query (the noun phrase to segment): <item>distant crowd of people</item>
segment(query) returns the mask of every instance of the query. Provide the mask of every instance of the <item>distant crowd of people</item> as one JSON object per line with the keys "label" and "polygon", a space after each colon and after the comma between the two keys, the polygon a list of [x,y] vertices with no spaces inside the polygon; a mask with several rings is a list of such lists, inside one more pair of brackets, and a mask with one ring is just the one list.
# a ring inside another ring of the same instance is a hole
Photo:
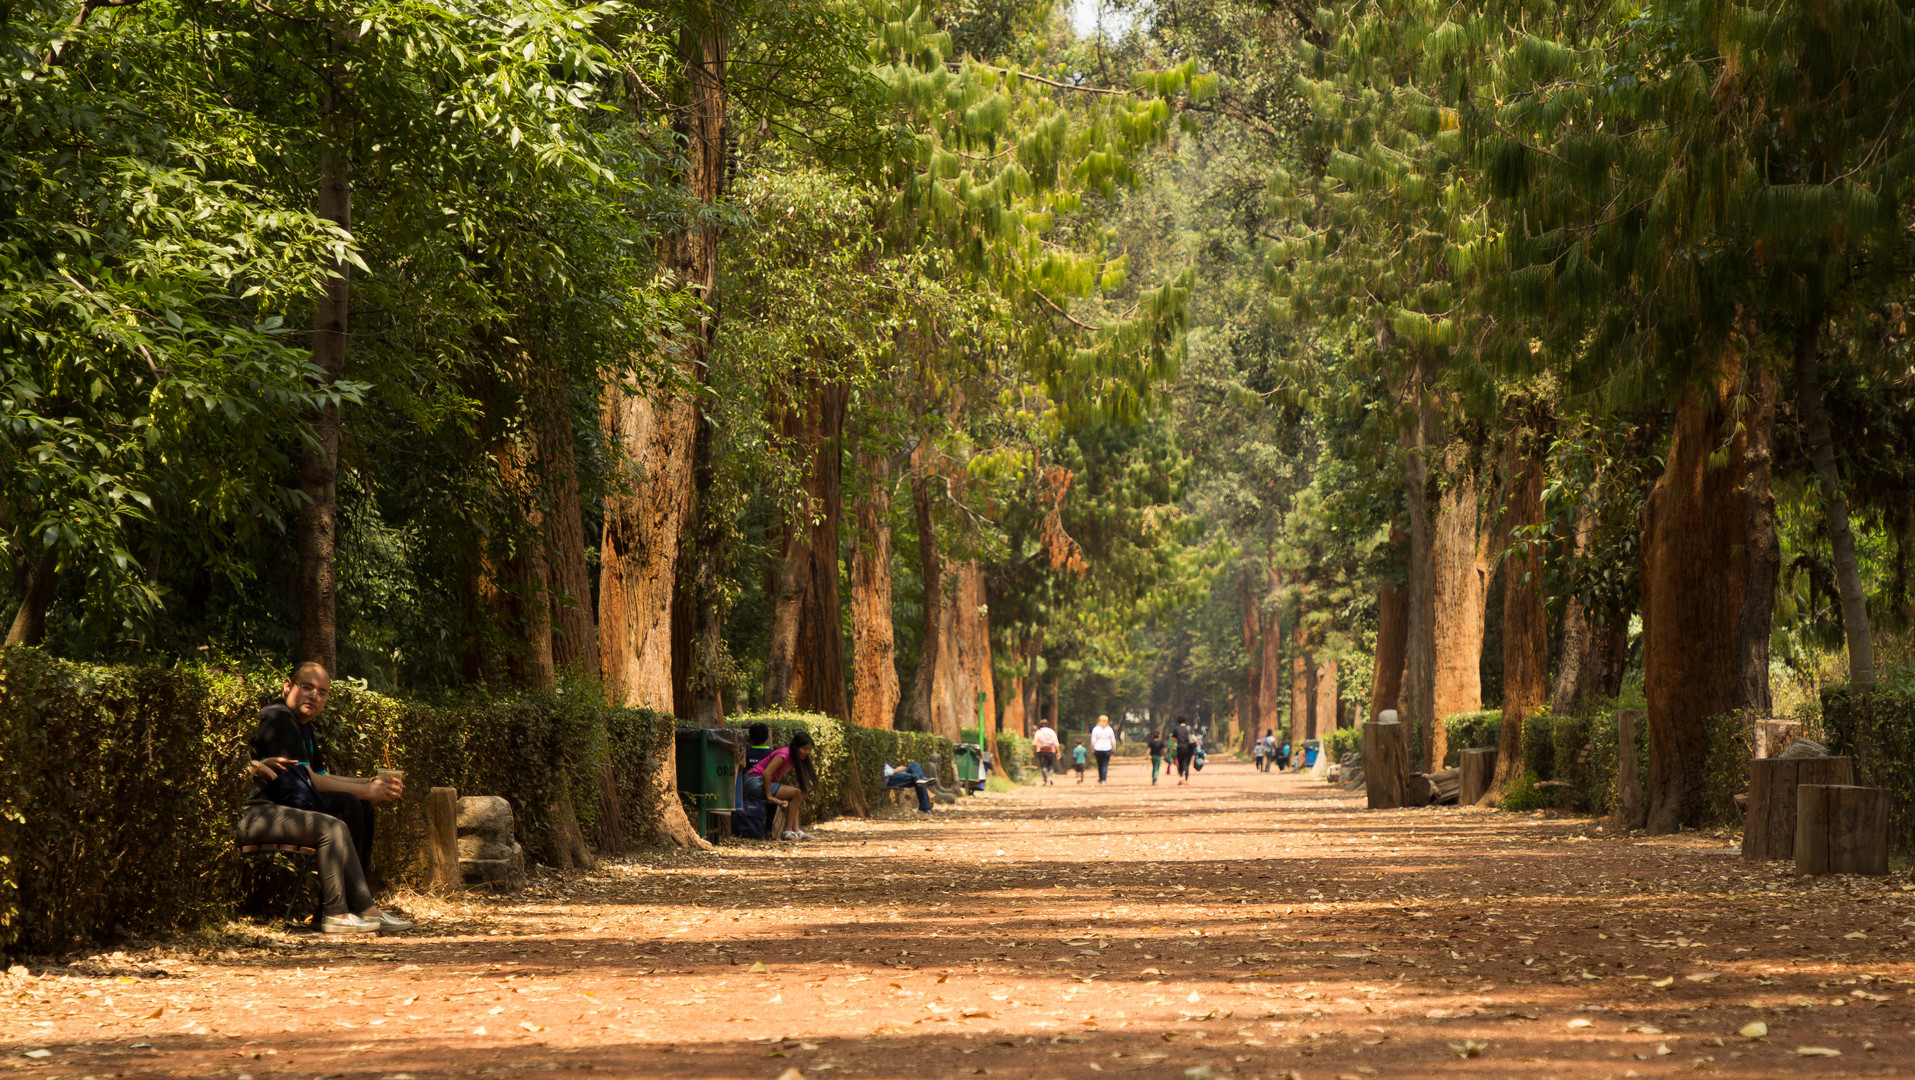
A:
{"label": "distant crowd of people", "polygon": [[[1167,764],[1174,767],[1178,786],[1190,783],[1193,772],[1201,772],[1205,763],[1204,734],[1179,715],[1168,732],[1152,731],[1146,743],[1151,769],[1151,784],[1156,786],[1165,774]],[[1108,784],[1110,760],[1117,746],[1117,734],[1106,715],[1100,715],[1088,735],[1088,748],[1083,737],[1075,740],[1069,751],[1069,766],[1075,773],[1080,784],[1085,782],[1090,761],[1096,761],[1098,784]],[[1050,785],[1061,772],[1060,761],[1065,752],[1061,738],[1049,719],[1041,719],[1031,741],[1041,785]],[[1268,730],[1249,748],[1254,768],[1262,772],[1291,767],[1292,746],[1278,740],[1273,730]]]}

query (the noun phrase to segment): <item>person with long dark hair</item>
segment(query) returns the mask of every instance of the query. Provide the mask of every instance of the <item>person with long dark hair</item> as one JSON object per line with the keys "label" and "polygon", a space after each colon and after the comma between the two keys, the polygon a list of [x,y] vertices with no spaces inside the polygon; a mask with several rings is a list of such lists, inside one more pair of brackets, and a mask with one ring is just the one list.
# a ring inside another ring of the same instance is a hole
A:
{"label": "person with long dark hair", "polygon": [[801,815],[804,798],[819,782],[812,758],[815,751],[814,741],[809,734],[801,731],[793,733],[787,746],[773,751],[750,768],[744,780],[746,795],[778,805],[788,827],[782,834],[783,839],[797,841],[815,838],[801,829]]}
{"label": "person with long dark hair", "polygon": [[1197,750],[1197,742],[1195,733],[1184,716],[1178,716],[1173,733],[1176,750],[1176,764],[1180,785],[1189,784],[1191,766]]}

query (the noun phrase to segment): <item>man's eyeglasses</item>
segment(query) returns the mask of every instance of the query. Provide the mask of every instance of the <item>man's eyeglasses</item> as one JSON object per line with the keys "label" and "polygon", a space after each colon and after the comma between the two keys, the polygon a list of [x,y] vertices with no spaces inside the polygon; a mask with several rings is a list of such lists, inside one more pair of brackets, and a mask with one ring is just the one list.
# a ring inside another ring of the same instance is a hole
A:
{"label": "man's eyeglasses", "polygon": [[296,684],[297,688],[318,697],[324,698],[329,696],[329,689],[324,687],[317,686],[308,682],[302,682]]}

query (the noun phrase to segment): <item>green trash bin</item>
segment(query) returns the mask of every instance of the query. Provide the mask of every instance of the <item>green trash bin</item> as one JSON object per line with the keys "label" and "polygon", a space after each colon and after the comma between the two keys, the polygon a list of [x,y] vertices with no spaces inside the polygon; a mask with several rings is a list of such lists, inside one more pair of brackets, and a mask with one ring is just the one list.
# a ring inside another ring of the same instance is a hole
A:
{"label": "green trash bin", "polygon": [[684,726],[676,730],[677,786],[681,802],[695,829],[710,842],[717,843],[730,833],[730,815],[733,808],[740,734],[732,730]]}
{"label": "green trash bin", "polygon": [[961,743],[955,747],[955,756],[954,765],[960,789],[973,792],[983,789],[984,784],[981,767],[982,748],[975,743]]}

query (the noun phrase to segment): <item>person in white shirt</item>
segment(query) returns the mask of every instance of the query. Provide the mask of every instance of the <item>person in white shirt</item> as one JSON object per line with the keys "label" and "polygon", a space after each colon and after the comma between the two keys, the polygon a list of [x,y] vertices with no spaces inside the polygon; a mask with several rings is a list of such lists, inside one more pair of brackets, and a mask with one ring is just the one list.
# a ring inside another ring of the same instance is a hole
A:
{"label": "person in white shirt", "polygon": [[1098,781],[1100,785],[1107,783],[1110,757],[1116,746],[1116,734],[1106,715],[1100,715],[1095,726],[1090,733],[1091,748],[1095,756],[1098,769]]}
{"label": "person in white shirt", "polygon": [[1059,747],[1058,736],[1048,720],[1041,720],[1040,725],[1033,737],[1033,746],[1043,784],[1049,786],[1052,782],[1051,777],[1055,769]]}

